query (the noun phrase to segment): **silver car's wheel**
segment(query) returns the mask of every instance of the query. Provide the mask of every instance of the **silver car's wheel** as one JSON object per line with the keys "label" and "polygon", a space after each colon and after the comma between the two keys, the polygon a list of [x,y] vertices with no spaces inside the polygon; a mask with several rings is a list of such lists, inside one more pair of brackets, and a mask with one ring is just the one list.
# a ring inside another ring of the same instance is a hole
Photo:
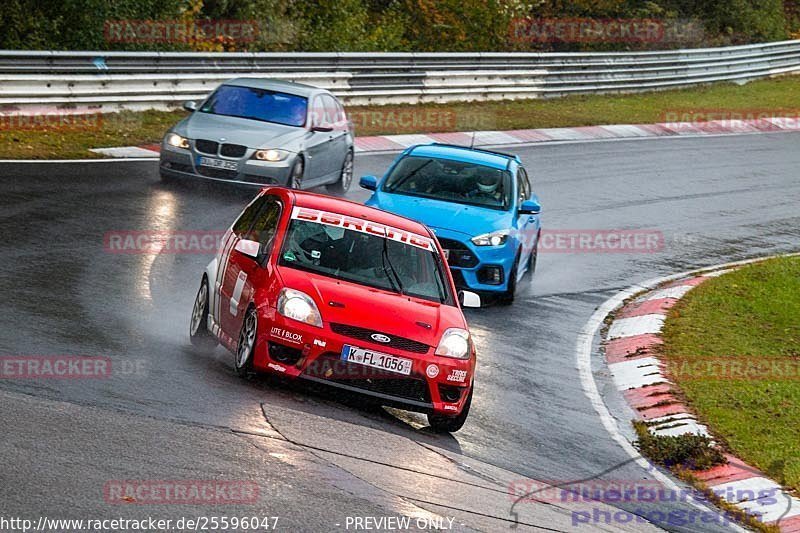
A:
{"label": "silver car's wheel", "polygon": [[253,372],[253,354],[255,349],[257,334],[257,314],[255,309],[250,307],[245,316],[240,334],[235,360],[235,366],[237,373],[244,378]]}
{"label": "silver car's wheel", "polygon": [[345,194],[349,189],[352,182],[354,171],[354,156],[352,151],[348,151],[342,167],[341,173],[338,181],[332,184],[328,185],[328,189],[332,192],[339,194]]}
{"label": "silver car's wheel", "polygon": [[287,184],[289,188],[301,190],[302,189],[302,185],[304,170],[304,163],[302,158],[298,157],[291,170],[290,176]]}
{"label": "silver car's wheel", "polygon": [[205,349],[212,349],[217,345],[217,341],[208,329],[209,299],[209,292],[207,279],[204,276],[195,299],[190,322],[190,339],[193,345]]}

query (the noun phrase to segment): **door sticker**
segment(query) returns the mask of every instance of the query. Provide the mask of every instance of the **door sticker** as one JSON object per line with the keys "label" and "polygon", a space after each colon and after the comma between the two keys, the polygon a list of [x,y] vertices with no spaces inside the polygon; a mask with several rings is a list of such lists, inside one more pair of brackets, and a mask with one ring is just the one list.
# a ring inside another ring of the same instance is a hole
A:
{"label": "door sticker", "polygon": [[231,297],[230,304],[230,312],[233,316],[237,316],[238,310],[239,301],[241,297],[245,284],[247,277],[247,273],[243,271],[240,271]]}

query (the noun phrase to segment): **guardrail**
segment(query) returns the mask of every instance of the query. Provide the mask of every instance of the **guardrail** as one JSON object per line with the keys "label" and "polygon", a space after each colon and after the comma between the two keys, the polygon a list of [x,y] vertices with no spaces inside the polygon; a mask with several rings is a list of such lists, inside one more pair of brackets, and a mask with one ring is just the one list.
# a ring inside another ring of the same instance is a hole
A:
{"label": "guardrail", "polygon": [[721,81],[741,82],[800,71],[800,40],[762,44],[731,47],[649,52],[597,53],[237,53],[54,52],[0,51],[0,111],[24,111],[45,107],[93,108],[103,111],[173,107],[186,100],[202,98],[224,80],[236,77],[276,77],[328,88],[350,105],[539,98],[583,93],[634,92],[689,86]]}

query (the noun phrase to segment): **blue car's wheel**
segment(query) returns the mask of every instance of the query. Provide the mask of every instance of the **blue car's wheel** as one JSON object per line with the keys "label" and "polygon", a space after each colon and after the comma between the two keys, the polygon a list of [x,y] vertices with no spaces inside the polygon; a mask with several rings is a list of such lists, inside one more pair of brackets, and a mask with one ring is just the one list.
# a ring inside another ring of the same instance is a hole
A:
{"label": "blue car's wheel", "polygon": [[532,276],[536,269],[538,257],[538,246],[539,238],[537,237],[536,245],[529,256],[527,264],[527,272]]}
{"label": "blue car's wheel", "polygon": [[508,288],[500,297],[498,301],[501,305],[511,305],[515,298],[519,266],[521,254],[521,250],[518,250],[512,267],[509,273]]}

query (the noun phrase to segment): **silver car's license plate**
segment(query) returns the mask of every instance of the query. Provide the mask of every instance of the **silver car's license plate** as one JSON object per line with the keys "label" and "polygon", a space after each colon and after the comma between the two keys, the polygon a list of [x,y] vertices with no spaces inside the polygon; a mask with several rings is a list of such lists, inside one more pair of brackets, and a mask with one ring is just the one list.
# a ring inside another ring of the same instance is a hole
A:
{"label": "silver car's license plate", "polygon": [[238,167],[236,161],[228,161],[220,159],[204,157],[198,157],[198,165],[203,166],[214,168],[227,170],[231,170],[235,171]]}

